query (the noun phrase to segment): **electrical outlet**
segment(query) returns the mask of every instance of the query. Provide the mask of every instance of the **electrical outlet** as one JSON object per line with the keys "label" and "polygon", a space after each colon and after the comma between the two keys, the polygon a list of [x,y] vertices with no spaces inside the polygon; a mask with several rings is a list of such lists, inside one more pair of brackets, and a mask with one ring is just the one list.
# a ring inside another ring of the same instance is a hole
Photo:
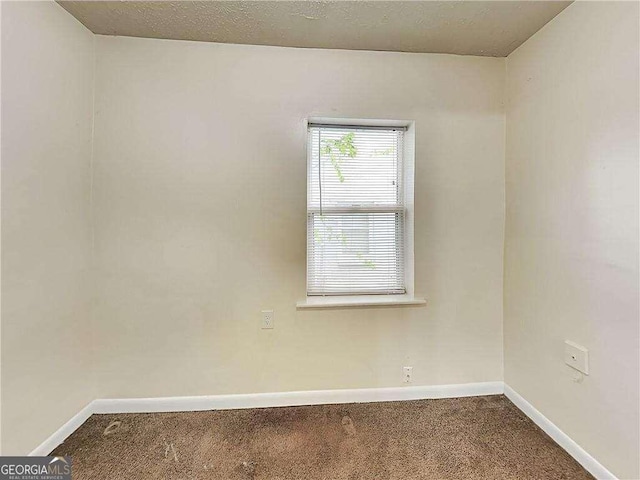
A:
{"label": "electrical outlet", "polygon": [[274,327],[274,311],[272,310],[264,310],[260,313],[262,313],[262,317],[261,328],[264,329],[273,329]]}
{"label": "electrical outlet", "polygon": [[412,383],[412,371],[413,367],[406,366],[408,367],[403,367],[403,383]]}
{"label": "electrical outlet", "polygon": [[571,341],[567,340],[565,343],[565,350],[564,355],[565,363],[575,369],[587,375],[589,374],[588,367],[588,351],[586,348]]}

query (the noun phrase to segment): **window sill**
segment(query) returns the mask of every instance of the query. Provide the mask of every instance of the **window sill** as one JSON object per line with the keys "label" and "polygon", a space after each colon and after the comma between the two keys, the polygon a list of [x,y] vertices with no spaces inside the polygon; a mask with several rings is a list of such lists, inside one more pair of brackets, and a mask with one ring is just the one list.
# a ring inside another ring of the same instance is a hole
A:
{"label": "window sill", "polygon": [[427,301],[423,298],[404,294],[406,295],[373,295],[351,296],[312,296],[300,301],[296,305],[297,309],[313,309],[336,308],[366,307],[379,306],[410,306],[425,305]]}

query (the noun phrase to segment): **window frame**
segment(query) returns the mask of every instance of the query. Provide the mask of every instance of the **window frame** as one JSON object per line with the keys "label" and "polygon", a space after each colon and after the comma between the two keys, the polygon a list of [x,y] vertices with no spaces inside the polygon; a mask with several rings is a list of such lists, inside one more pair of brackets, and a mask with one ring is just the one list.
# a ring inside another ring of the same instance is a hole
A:
{"label": "window frame", "polygon": [[[309,196],[311,164],[309,126],[325,125],[358,128],[366,127],[391,128],[404,128],[400,193],[403,199],[404,217],[403,245],[404,249],[404,276],[405,294],[369,294],[363,295],[353,294],[307,295],[308,289],[305,281],[305,300],[298,302],[298,308],[313,308],[388,305],[420,305],[425,303],[424,299],[415,297],[414,288],[414,180],[415,158],[415,122],[407,120],[387,120],[311,117],[304,121],[305,143],[304,149],[307,165],[305,180],[307,197],[305,217],[309,223]],[[305,236],[305,280],[308,278],[309,253],[308,240],[309,225],[307,225]],[[355,210],[351,207],[349,211]]]}

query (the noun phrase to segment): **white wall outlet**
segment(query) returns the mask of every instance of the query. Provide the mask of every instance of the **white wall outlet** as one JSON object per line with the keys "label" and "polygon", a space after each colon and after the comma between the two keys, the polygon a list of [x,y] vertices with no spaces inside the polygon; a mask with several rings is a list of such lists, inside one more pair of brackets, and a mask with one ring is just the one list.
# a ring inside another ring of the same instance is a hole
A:
{"label": "white wall outlet", "polygon": [[273,329],[274,327],[274,311],[272,310],[264,310],[261,312],[262,316],[261,328],[264,329]]}
{"label": "white wall outlet", "polygon": [[586,348],[571,341],[567,340],[565,343],[565,350],[564,355],[565,363],[575,369],[587,375],[589,374],[588,367],[588,351]]}
{"label": "white wall outlet", "polygon": [[403,383],[411,383],[412,381],[412,371],[413,367],[410,367],[406,366],[408,367],[403,367]]}

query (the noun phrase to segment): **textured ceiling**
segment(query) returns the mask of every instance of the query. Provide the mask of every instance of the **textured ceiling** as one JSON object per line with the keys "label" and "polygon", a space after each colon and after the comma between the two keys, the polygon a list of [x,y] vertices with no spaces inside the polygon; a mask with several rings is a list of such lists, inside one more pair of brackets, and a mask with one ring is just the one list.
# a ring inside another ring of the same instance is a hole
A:
{"label": "textured ceiling", "polygon": [[572,2],[565,1],[284,1],[58,1],[61,5],[92,31],[98,34],[245,44],[344,49],[444,53],[503,57],[510,53]]}

